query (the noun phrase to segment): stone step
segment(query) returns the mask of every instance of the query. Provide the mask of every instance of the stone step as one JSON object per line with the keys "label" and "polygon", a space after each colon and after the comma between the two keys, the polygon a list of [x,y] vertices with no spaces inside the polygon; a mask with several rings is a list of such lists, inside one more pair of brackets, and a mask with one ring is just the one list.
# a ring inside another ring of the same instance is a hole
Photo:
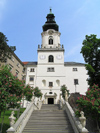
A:
{"label": "stone step", "polygon": [[31,120],[49,120],[47,119],[52,120],[68,120],[68,118],[64,117],[51,117],[53,116],[50,117],[46,116],[48,117],[44,116],[46,117],[41,116],[41,117],[34,116],[29,119]]}
{"label": "stone step", "polygon": [[71,127],[70,122],[69,125],[63,124],[62,126],[61,124],[55,125],[54,124],[52,125],[47,124],[43,125],[44,124],[40,125],[34,124],[35,125],[31,124],[29,125],[27,124],[25,128],[25,129],[28,128],[51,128],[49,129],[53,128],[51,129],[56,128],[56,129],[60,128],[63,129],[61,128],[66,128]]}
{"label": "stone step", "polygon": [[74,133],[74,132],[68,118],[67,114],[62,110],[60,110],[58,105],[43,105],[41,109],[42,110],[37,110],[33,111],[33,112],[30,118],[25,127],[23,132],[21,133]]}
{"label": "stone step", "polygon": [[44,130],[40,129],[27,129],[29,130],[24,130],[24,132],[23,133],[26,131],[29,131],[27,132],[32,131],[30,132],[34,131],[32,132],[41,131],[41,132],[44,131],[53,131],[54,133],[54,131],[58,132],[56,131],[60,132],[65,131],[69,133],[68,131],[71,129],[42,129]]}
{"label": "stone step", "polygon": [[46,130],[42,131],[41,130],[37,131],[36,130],[34,131],[24,131],[21,133],[75,133],[72,131],[67,130],[69,131],[58,131],[60,130],[56,131],[51,131],[53,130],[46,131],[48,130],[44,131]]}
{"label": "stone step", "polygon": [[62,113],[64,111],[60,110],[56,109],[58,110],[34,110],[33,114],[34,113],[38,113],[49,112],[54,112],[55,114],[55,111],[59,113]]}
{"label": "stone step", "polygon": [[56,124],[54,125],[62,124],[60,125],[66,124],[66,125],[70,123],[68,122],[63,120],[59,121],[49,121],[51,120],[45,121],[39,121],[33,120],[35,121],[30,121],[26,124],[33,124],[31,123],[36,124],[34,123],[43,125],[46,124],[50,124],[48,125]]}
{"label": "stone step", "polygon": [[60,109],[59,106],[60,105],[46,105],[46,104],[42,106],[41,110],[46,110],[44,109],[49,110],[56,110]]}

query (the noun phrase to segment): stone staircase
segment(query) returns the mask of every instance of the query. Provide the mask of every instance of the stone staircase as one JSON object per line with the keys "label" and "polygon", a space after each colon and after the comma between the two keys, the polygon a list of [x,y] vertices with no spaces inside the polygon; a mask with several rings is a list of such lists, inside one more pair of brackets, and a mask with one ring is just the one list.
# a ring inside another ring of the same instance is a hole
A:
{"label": "stone staircase", "polygon": [[74,132],[68,118],[67,114],[62,110],[60,110],[58,105],[56,104],[57,105],[51,104],[53,105],[48,104],[48,105],[45,104],[44,106],[43,104],[41,110],[37,110],[33,111],[33,112],[29,120],[24,129],[22,133],[74,133]]}

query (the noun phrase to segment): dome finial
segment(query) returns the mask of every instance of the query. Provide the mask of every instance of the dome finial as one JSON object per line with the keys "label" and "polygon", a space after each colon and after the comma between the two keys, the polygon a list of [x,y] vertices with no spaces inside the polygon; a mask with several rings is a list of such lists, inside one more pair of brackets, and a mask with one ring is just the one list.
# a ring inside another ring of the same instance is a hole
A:
{"label": "dome finial", "polygon": [[50,13],[52,13],[52,8],[50,6]]}

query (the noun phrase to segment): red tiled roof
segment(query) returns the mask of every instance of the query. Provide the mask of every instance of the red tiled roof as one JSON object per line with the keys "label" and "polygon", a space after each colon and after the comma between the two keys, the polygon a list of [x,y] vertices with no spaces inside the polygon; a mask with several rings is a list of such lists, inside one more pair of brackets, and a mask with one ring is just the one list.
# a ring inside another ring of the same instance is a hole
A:
{"label": "red tiled roof", "polygon": [[23,62],[24,65],[28,64],[28,62]]}

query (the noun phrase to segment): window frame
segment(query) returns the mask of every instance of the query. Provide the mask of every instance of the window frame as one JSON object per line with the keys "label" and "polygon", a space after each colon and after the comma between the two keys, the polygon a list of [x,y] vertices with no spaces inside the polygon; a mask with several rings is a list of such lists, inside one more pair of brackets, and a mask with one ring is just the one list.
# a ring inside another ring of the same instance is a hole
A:
{"label": "window frame", "polygon": [[[30,76],[29,79],[30,82],[33,82],[34,80],[34,76]],[[33,80],[30,79],[33,78]]]}
{"label": "window frame", "polygon": [[49,82],[49,87],[53,87],[53,82]]}
{"label": "window frame", "polygon": [[35,69],[34,68],[30,68],[30,72],[35,72]]}
{"label": "window frame", "polygon": [[15,56],[11,55],[11,61],[14,62],[14,57]]}
{"label": "window frame", "polygon": [[77,68],[73,68],[73,71],[78,71],[78,69]]}
{"label": "window frame", "polygon": [[49,55],[48,60],[49,64],[50,63],[54,62],[54,56],[53,55]]}
{"label": "window frame", "polygon": [[20,71],[16,70],[16,77],[18,77],[19,72]]}
{"label": "window frame", "polygon": [[18,61],[17,66],[19,69],[20,67],[20,63]]}
{"label": "window frame", "polygon": [[11,64],[9,64],[10,72],[12,71],[13,67]]}
{"label": "window frame", "polygon": [[53,37],[51,36],[49,36],[48,43],[49,45],[53,45]]}
{"label": "window frame", "polygon": [[79,80],[78,79],[74,79],[74,85],[79,85]]}
{"label": "window frame", "polygon": [[54,67],[48,67],[47,70],[47,72],[54,72],[55,71]]}

